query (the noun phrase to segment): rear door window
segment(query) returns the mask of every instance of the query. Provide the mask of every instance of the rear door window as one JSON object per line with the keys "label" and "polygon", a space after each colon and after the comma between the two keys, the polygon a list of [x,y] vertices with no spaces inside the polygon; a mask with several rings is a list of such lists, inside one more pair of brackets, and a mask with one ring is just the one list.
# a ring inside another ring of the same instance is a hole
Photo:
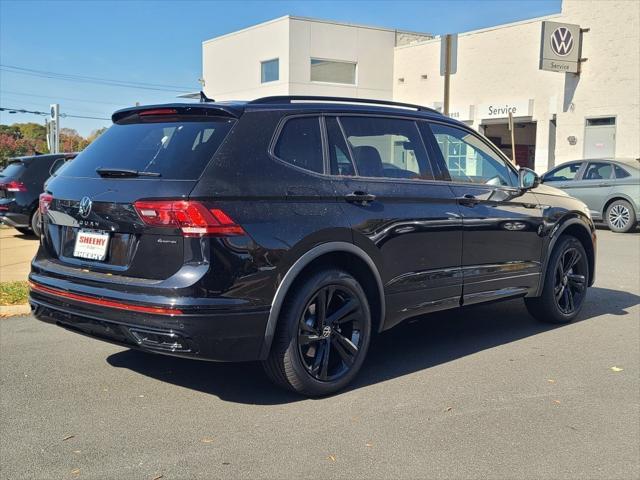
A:
{"label": "rear door window", "polygon": [[73,177],[97,177],[96,168],[127,169],[158,173],[161,179],[194,180],[198,179],[235,122],[227,118],[214,119],[210,117],[193,119],[184,117],[171,122],[151,122],[115,124],[100,136],[79,155],[59,172],[60,176]]}
{"label": "rear door window", "polygon": [[324,173],[324,166],[322,148],[322,141],[319,117],[312,116],[310,117],[297,117],[288,119],[284,125],[281,131],[273,153],[281,160],[297,167],[319,173]]}
{"label": "rear door window", "polygon": [[416,123],[412,120],[377,117],[344,116],[339,118],[341,123],[354,160],[357,175],[364,177],[376,177],[402,179],[433,179],[426,150]]}
{"label": "rear door window", "polygon": [[598,180],[609,179],[612,177],[613,169],[612,164],[603,162],[590,162],[587,167],[582,177],[582,180]]}

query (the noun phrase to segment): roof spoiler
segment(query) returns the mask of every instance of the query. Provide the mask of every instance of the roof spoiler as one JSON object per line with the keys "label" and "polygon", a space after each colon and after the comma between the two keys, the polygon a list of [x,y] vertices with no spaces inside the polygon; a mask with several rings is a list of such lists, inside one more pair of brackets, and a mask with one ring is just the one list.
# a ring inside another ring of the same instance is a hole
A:
{"label": "roof spoiler", "polygon": [[199,103],[197,104],[169,104],[151,105],[130,107],[116,111],[112,115],[112,122],[116,123],[128,117],[146,112],[152,113],[152,111],[158,112],[162,111],[180,115],[225,116],[236,118],[242,115],[242,109],[233,105],[209,103]]}

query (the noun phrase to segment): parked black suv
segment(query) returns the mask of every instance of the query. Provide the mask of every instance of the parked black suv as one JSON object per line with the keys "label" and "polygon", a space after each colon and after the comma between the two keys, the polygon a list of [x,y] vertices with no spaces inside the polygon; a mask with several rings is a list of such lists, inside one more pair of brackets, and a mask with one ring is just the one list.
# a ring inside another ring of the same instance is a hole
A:
{"label": "parked black suv", "polygon": [[0,173],[0,222],[17,229],[20,233],[40,235],[40,216],[38,210],[38,202],[39,196],[43,191],[45,181],[53,174],[67,161],[75,157],[77,153],[62,153],[58,154],[39,155],[10,158],[7,165]]}
{"label": "parked black suv", "polygon": [[430,312],[484,302],[523,297],[532,314],[542,320],[561,323],[573,320],[582,307],[588,285],[594,282],[595,230],[585,205],[558,190],[539,184],[536,173],[526,169],[516,170],[497,148],[470,128],[429,109],[404,104],[316,97],[271,97],[248,102],[161,105],[123,109],[113,115],[114,125],[50,181],[40,203],[44,219],[43,242],[32,264],[30,301],[37,318],[96,338],[152,352],[219,361],[261,360],[274,382],[307,395],[325,395],[348,385],[363,364],[372,336],[408,318]]}

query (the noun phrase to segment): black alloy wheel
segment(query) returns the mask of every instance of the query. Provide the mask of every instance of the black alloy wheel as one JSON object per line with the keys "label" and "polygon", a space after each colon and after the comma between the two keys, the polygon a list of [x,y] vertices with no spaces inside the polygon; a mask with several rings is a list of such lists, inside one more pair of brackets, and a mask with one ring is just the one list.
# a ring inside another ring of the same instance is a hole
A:
{"label": "black alloy wheel", "polygon": [[589,282],[589,261],[585,250],[581,242],[573,236],[563,235],[558,240],[550,256],[540,297],[526,297],[525,302],[529,313],[541,321],[551,323],[569,323],[578,315],[583,306],[587,293],[587,289]]}
{"label": "black alloy wheel", "polygon": [[319,396],[331,394],[343,388],[355,378],[365,359],[371,336],[371,315],[367,296],[358,281],[347,272],[333,267],[313,272],[296,279],[281,311],[269,357],[263,363],[264,370],[274,383],[306,396]]}
{"label": "black alloy wheel", "polygon": [[297,339],[299,353],[303,364],[310,375],[318,381],[333,381],[340,378],[348,372],[359,354],[362,346],[363,334],[362,306],[357,296],[345,286],[328,285],[317,291],[306,307],[300,318]]}
{"label": "black alloy wheel", "polygon": [[584,299],[587,286],[587,278],[585,269],[586,263],[583,258],[583,254],[575,247],[570,247],[563,251],[557,263],[554,286],[554,294],[558,307],[563,314],[570,315],[580,308]]}

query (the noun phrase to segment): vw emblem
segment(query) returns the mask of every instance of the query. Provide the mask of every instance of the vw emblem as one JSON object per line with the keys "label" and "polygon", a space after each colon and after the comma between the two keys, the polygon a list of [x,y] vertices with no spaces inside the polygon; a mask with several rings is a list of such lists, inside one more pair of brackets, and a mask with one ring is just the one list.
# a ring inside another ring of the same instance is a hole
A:
{"label": "vw emblem", "polygon": [[574,44],[574,40],[572,35],[569,29],[565,27],[558,27],[551,35],[551,48],[554,53],[559,56],[563,57],[568,55],[572,51]]}
{"label": "vw emblem", "polygon": [[85,196],[81,200],[79,204],[79,213],[83,218],[87,218],[91,212],[92,206],[92,201],[89,197]]}
{"label": "vw emblem", "polygon": [[324,327],[322,331],[322,337],[325,338],[329,337],[331,333],[331,327],[329,326],[324,326]]}

